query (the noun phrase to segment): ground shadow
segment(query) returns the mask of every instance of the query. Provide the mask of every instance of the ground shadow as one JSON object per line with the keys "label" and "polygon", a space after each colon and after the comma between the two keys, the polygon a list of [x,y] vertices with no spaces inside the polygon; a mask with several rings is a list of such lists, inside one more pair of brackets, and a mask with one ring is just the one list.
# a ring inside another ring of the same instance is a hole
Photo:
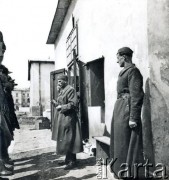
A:
{"label": "ground shadow", "polygon": [[[53,179],[61,177],[63,177],[70,171],[68,170],[63,170],[64,166],[58,166],[58,162],[63,161],[61,160],[65,157],[61,156],[59,156],[52,152],[48,153],[44,153],[40,155],[24,158],[14,160],[15,165],[14,174],[13,176],[9,178],[10,179],[15,180],[46,180]],[[88,157],[90,158],[78,160],[77,163],[77,167],[73,169],[82,169],[86,167],[87,166],[94,166],[96,163],[95,157]],[[70,180],[73,179],[87,179],[97,175],[95,174],[91,174],[80,177],[82,178],[69,177]],[[8,179],[4,179],[4,180],[8,180]]]}
{"label": "ground shadow", "polygon": [[52,152],[48,153],[44,153],[40,155],[24,158],[14,160],[15,166],[14,172],[14,176],[11,178],[14,180],[14,179],[17,180],[37,180],[44,179],[42,180],[53,179],[59,177],[60,175],[64,176],[67,172],[60,168],[58,168],[58,164],[56,163],[60,160],[57,160],[61,157],[59,155],[58,157],[55,153]]}
{"label": "ground shadow", "polygon": [[94,166],[96,163],[96,158],[94,157],[90,157],[86,159],[83,159],[77,160],[77,167],[74,169],[83,169],[87,166]]}

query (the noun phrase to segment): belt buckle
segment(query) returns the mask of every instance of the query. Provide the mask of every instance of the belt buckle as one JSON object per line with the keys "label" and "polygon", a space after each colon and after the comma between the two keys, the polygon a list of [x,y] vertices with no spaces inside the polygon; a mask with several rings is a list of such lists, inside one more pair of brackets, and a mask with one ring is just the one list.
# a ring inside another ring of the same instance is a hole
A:
{"label": "belt buckle", "polygon": [[127,94],[123,94],[125,95],[122,95],[123,100],[124,99],[128,99],[129,95]]}

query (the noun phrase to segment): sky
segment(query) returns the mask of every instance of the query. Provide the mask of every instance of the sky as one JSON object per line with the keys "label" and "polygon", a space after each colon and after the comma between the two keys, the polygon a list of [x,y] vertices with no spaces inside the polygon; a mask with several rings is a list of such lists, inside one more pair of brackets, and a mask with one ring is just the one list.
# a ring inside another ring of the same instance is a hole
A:
{"label": "sky", "polygon": [[30,86],[30,82],[28,80],[28,60],[54,60],[54,45],[48,45],[46,44],[48,36],[57,5],[57,0],[0,0],[0,31],[3,33],[4,39],[7,49],[4,55],[4,59],[2,64],[4,64],[9,70],[14,72],[10,74],[18,85],[17,88],[27,88]]}

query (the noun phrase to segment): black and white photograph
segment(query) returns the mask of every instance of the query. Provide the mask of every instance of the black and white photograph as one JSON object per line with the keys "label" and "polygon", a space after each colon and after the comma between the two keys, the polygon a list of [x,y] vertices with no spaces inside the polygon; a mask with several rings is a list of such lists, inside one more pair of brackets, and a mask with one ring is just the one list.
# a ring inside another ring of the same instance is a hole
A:
{"label": "black and white photograph", "polygon": [[169,0],[0,0],[0,180],[95,180],[99,179],[116,180],[128,180],[169,179],[169,45]]}

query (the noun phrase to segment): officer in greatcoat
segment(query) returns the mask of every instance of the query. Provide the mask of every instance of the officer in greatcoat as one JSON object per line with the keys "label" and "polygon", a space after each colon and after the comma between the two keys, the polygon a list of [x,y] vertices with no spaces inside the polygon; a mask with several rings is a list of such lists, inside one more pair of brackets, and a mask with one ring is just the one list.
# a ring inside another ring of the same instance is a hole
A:
{"label": "officer in greatcoat", "polygon": [[6,48],[5,44],[3,40],[3,36],[1,32],[0,33],[0,176],[5,176],[12,175],[13,173],[13,166],[9,161],[8,148],[10,144],[13,139],[13,137],[11,129],[12,126],[10,121],[9,112],[9,108],[7,100],[5,93],[4,87],[4,83],[7,82],[7,76],[3,73],[4,67],[5,66],[1,65],[2,61],[3,61],[4,53],[6,49]]}
{"label": "officer in greatcoat", "polygon": [[[120,178],[120,179],[133,177],[139,175],[134,173],[134,163],[136,164],[143,163],[143,154],[142,135],[141,112],[143,101],[144,94],[143,91],[143,78],[138,68],[132,63],[132,59],[133,51],[128,47],[124,47],[119,49],[117,53],[117,63],[123,68],[120,73],[118,77],[117,86],[117,100],[115,104],[111,127],[111,135],[110,154],[111,158],[115,161],[111,168],[116,178]],[[122,171],[126,168],[128,168],[128,172],[126,172]]]}
{"label": "officer in greatcoat", "polygon": [[74,168],[76,165],[76,153],[82,152],[83,148],[82,147],[82,142],[81,131],[79,122],[77,114],[77,95],[75,90],[72,86],[68,85],[68,77],[65,75],[60,75],[58,78],[58,85],[57,89],[59,90],[59,94],[56,103],[54,100],[53,102],[55,105],[57,112],[58,112],[56,125],[53,127],[57,128],[54,130],[53,128],[53,132],[52,136],[56,138],[54,139],[57,141],[57,145],[56,149],[58,154],[62,155],[66,155],[65,161],[57,164],[61,165],[65,164],[66,165],[64,169],[66,170]]}

